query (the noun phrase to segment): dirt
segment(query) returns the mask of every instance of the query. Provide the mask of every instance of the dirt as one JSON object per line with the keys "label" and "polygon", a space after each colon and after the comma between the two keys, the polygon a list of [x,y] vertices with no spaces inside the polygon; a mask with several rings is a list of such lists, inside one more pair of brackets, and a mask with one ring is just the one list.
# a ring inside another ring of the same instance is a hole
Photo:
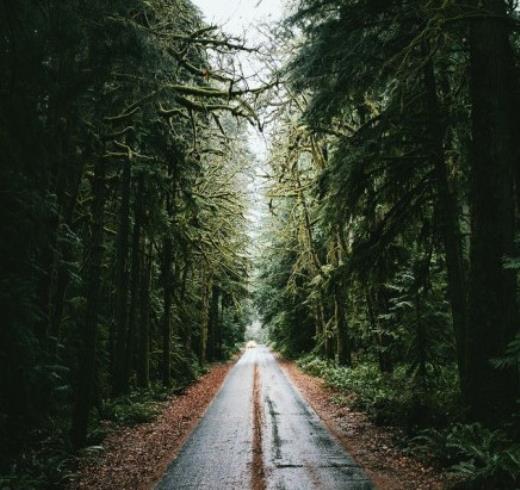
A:
{"label": "dirt", "polygon": [[354,410],[348,406],[348,402],[339,404],[332,399],[338,399],[339,392],[326,386],[322,379],[304,373],[291,361],[279,359],[282,368],[325,423],[331,432],[335,435],[358,464],[363,468],[378,490],[441,490],[447,487],[447,480],[435,470],[404,454],[395,442],[396,434],[392,428],[375,426],[368,418],[366,414]]}
{"label": "dirt", "polygon": [[124,489],[143,490],[151,489],[160,478],[204,413],[207,407],[219,389],[233,363],[215,365],[210,371],[179,395],[172,396],[166,403],[161,413],[154,421],[113,431],[103,442],[104,451],[99,458],[84,463],[80,469],[79,478],[72,488],[77,489],[102,490]]}

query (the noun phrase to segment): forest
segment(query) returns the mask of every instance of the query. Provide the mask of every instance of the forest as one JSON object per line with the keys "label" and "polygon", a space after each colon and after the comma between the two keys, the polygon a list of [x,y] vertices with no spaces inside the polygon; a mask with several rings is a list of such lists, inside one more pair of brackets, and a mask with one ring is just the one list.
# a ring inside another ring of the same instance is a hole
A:
{"label": "forest", "polygon": [[[153,402],[182,391],[217,363],[233,358],[246,338],[246,328],[258,316],[271,348],[345,395],[377,424],[400,428],[403,446],[417,457],[455,476],[452,488],[512,490],[520,485],[520,327],[518,279],[520,264],[520,12],[517,0],[295,0],[288,3],[285,19],[271,27],[262,46],[253,46],[209,23],[191,0],[6,0],[0,3],[0,268],[0,489],[73,488],[74,472],[85,451],[102,443],[104,419],[132,425],[154,418]],[[268,141],[267,159],[261,162],[248,142],[253,131]],[[261,67],[253,77],[243,69],[241,60],[254,58]],[[250,219],[251,209],[261,206],[260,218]]]}

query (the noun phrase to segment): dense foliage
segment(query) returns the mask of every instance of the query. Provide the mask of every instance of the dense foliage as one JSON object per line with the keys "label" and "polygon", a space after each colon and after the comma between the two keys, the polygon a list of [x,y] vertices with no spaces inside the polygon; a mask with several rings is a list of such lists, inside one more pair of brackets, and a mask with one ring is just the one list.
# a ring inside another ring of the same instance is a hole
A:
{"label": "dense foliage", "polygon": [[243,137],[246,121],[254,122],[253,95],[233,65],[233,54],[246,47],[205,23],[189,0],[60,1],[38,2],[19,0],[2,4],[0,18],[0,65],[3,75],[0,84],[0,202],[2,230],[0,269],[2,322],[0,333],[0,487],[55,487],[66,483],[71,466],[63,463],[72,451],[99,441],[98,420],[106,417],[123,424],[146,420],[154,414],[153,398],[183,387],[200,373],[206,362],[225,358],[242,339],[248,319],[247,288],[246,186],[250,159]]}
{"label": "dense foliage", "polygon": [[[519,370],[517,288],[518,236],[520,220],[520,154],[515,143],[520,125],[520,62],[517,3],[498,0],[463,2],[340,0],[300,0],[279,34],[287,59],[281,72],[288,84],[279,93],[271,156],[268,168],[270,217],[266,219],[265,250],[260,266],[256,303],[276,345],[292,356],[306,355],[302,365],[338,389],[356,395],[357,403],[381,422],[401,425],[413,434],[431,426],[442,432],[456,423],[474,422],[483,431],[506,430],[508,435],[488,448],[490,458],[518,437]],[[485,488],[509,488],[520,475],[515,445],[507,468],[496,464],[493,471],[470,456],[469,443],[458,461],[474,462],[475,484]]]}

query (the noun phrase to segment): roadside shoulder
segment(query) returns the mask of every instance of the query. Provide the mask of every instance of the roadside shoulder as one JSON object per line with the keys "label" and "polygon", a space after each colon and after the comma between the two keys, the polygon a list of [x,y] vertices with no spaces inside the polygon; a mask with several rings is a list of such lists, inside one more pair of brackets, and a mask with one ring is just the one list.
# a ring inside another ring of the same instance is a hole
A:
{"label": "roadside shoulder", "polygon": [[347,405],[334,403],[333,399],[338,392],[326,386],[323,380],[305,373],[293,362],[277,356],[280,366],[330,430],[338,439],[350,454],[365,471],[379,490],[441,490],[445,487],[445,483],[432,467],[428,467],[405,455],[393,441],[393,435],[390,430],[373,424],[364,413],[352,410]]}
{"label": "roadside shoulder", "polygon": [[107,490],[117,488],[130,488],[138,490],[150,490],[163,474],[203,415],[221,386],[235,360],[227,363],[213,365],[208,372],[190,386],[181,394],[171,396],[164,406],[161,412],[153,421],[132,427],[125,427],[114,431],[103,441],[104,451],[99,459],[82,465],[80,469],[79,478],[74,488],[94,490]]}

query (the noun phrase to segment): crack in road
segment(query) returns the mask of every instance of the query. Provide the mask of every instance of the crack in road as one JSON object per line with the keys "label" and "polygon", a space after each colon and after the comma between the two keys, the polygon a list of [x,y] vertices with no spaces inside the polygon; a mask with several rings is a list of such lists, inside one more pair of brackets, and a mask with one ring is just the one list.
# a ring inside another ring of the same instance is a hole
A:
{"label": "crack in road", "polygon": [[281,446],[282,442],[279,436],[278,425],[276,417],[279,415],[274,408],[274,404],[272,400],[269,395],[265,395],[265,400],[268,406],[269,410],[269,414],[271,418],[272,430],[272,436],[274,445],[275,455],[275,459],[282,459],[281,450]]}

